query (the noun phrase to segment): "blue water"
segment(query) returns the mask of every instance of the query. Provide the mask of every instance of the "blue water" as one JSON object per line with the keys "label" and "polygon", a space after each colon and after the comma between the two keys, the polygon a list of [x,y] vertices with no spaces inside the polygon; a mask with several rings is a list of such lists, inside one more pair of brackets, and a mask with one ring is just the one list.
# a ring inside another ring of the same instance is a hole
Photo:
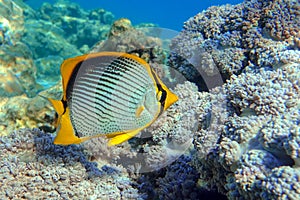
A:
{"label": "blue water", "polygon": [[[181,1],[177,0],[154,0],[150,1],[128,0],[127,1],[121,0],[75,0],[71,2],[74,2],[80,4],[82,8],[89,9],[99,8],[103,8],[108,11],[111,11],[115,16],[117,18],[125,17],[130,19],[134,25],[145,22],[158,24],[160,27],[167,28],[179,31],[181,30],[184,21],[185,21],[191,17],[212,5],[233,4],[237,4],[242,2],[242,0],[185,0]],[[25,2],[35,8],[38,8],[44,2],[48,2],[52,3],[57,2],[54,0],[29,0]]]}

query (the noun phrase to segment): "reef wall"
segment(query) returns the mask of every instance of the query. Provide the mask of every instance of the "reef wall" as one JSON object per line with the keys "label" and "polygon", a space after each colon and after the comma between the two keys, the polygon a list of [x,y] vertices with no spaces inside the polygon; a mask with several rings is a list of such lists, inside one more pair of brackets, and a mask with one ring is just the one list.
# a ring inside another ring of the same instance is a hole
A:
{"label": "reef wall", "polygon": [[[193,162],[206,186],[217,190],[231,199],[300,199],[299,143],[300,130],[299,125],[300,113],[299,109],[300,101],[299,85],[300,75],[300,1],[271,1],[247,0],[242,3],[234,6],[226,5],[218,7],[214,6],[196,15],[185,22],[184,29],[173,41],[172,45],[173,51],[170,57],[170,64],[175,68],[181,71],[190,80],[201,86],[199,75],[214,79],[215,74],[220,73],[225,83],[220,86],[211,89],[209,95],[211,99],[216,99],[219,104],[226,105],[222,114],[216,115],[212,106],[209,112],[217,118],[219,123],[204,127],[200,124],[201,134],[195,133],[194,145],[197,152],[193,157]],[[205,134],[214,134],[219,135],[217,144],[205,157],[203,154]],[[208,132],[212,127],[215,132]],[[203,121],[211,120],[210,117]]]}

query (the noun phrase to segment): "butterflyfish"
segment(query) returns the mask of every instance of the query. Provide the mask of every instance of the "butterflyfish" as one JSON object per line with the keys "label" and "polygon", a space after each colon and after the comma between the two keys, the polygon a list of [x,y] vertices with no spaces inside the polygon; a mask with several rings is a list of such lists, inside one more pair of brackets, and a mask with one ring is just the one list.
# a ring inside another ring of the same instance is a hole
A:
{"label": "butterflyfish", "polygon": [[56,133],[54,144],[63,145],[78,144],[92,138],[103,136],[109,138],[108,146],[116,145],[126,141],[137,135],[140,131],[149,126],[156,120],[161,113],[178,100],[178,97],[172,92],[166,86],[146,61],[137,56],[125,53],[115,52],[101,52],[76,57],[65,60],[61,65],[61,69],[63,92],[63,96],[61,100],[49,99],[58,114]]}

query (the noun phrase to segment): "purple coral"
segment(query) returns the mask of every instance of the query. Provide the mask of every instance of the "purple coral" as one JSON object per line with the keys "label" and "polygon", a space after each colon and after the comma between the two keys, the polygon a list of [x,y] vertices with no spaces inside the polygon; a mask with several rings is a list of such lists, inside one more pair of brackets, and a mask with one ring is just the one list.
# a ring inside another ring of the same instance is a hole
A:
{"label": "purple coral", "polygon": [[[300,62],[298,49],[300,48],[299,43],[300,9],[298,0],[290,1],[271,1],[249,0],[234,6],[229,5],[217,7],[211,7],[186,21],[184,25],[184,29],[177,37],[173,39],[171,47],[172,51],[170,58],[170,65],[185,74],[188,79],[196,83],[204,81],[195,75],[200,71],[207,76],[211,76],[216,73],[220,73],[224,79],[228,79],[233,74],[238,75],[250,64],[258,68],[262,66],[267,66],[275,68],[283,63],[296,62]],[[202,63],[190,61],[195,54],[199,57]],[[204,56],[207,52],[211,57]],[[212,66],[216,66],[212,72]],[[293,54],[296,56],[289,56]]]}
{"label": "purple coral", "polygon": [[282,67],[277,70],[267,70],[263,69],[256,73],[251,72],[242,74],[238,76],[233,75],[226,86],[228,91],[228,96],[233,106],[241,113],[250,109],[254,111],[257,115],[268,114],[276,115],[280,115],[286,112],[290,111],[296,107],[299,103],[298,99],[300,98],[299,93],[299,64],[290,64]]}
{"label": "purple coral", "polygon": [[126,175],[126,172],[122,172],[115,166],[109,166],[98,168],[97,163],[89,161],[84,149],[81,145],[57,146],[53,144],[53,136],[35,129],[35,130],[24,129],[17,131],[6,137],[0,137],[0,150],[2,157],[0,163],[1,168],[0,173],[1,181],[0,185],[1,189],[0,194],[0,199],[15,198],[23,198],[30,199],[34,198],[77,199],[84,199],[88,198],[95,199],[103,198],[118,199],[122,198],[129,199],[137,199],[141,197],[136,188],[132,187],[133,183],[131,179]]}
{"label": "purple coral", "polygon": [[[194,144],[197,153],[193,160],[194,165],[200,174],[201,179],[207,183],[208,187],[216,188],[230,199],[266,199],[283,198],[298,199],[300,195],[298,183],[294,184],[299,176],[299,112],[300,48],[299,44],[300,22],[299,1],[273,1],[247,0],[241,4],[233,6],[212,7],[189,19],[184,25],[184,29],[172,42],[172,53],[170,57],[170,65],[182,72],[191,81],[195,82],[199,86],[203,85],[203,80],[197,74],[215,80],[214,74],[220,73],[225,83],[219,83],[219,94],[211,92],[206,97],[212,101],[224,103],[223,115],[216,117],[225,119],[220,121],[219,129],[213,129],[218,142],[210,147],[210,151],[203,155],[199,138],[212,133],[206,129],[196,132]],[[205,118],[199,125],[201,129],[205,122],[209,127],[216,127],[214,123],[206,123],[210,118]]]}
{"label": "purple coral", "polygon": [[[163,169],[146,174],[141,175],[138,180],[140,184],[140,191],[144,192],[148,195],[147,199],[169,199],[167,200],[176,199],[226,199],[224,196],[214,191],[208,191],[205,187],[201,187],[197,182],[200,177],[198,173],[193,166],[190,165],[191,158],[187,155],[183,155],[177,160],[173,163]],[[155,187],[152,186],[155,185]]]}

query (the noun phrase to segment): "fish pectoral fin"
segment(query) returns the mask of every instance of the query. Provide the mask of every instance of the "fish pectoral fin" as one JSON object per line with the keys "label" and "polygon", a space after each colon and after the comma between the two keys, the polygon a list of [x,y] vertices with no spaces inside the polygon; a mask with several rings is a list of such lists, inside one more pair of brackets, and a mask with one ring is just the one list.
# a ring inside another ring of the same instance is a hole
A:
{"label": "fish pectoral fin", "polygon": [[67,108],[65,113],[61,116],[58,128],[57,134],[54,140],[54,144],[59,145],[63,145],[78,144],[82,142],[83,140],[75,135],[75,133],[72,125],[71,122],[69,114],[69,109]]}
{"label": "fish pectoral fin", "polygon": [[117,145],[126,141],[130,139],[139,133],[141,129],[139,129],[129,132],[127,132],[117,135],[113,137],[109,140],[108,145],[109,146]]}
{"label": "fish pectoral fin", "polygon": [[139,118],[140,117],[142,112],[145,108],[143,105],[141,106],[139,106],[136,111],[136,117]]}

